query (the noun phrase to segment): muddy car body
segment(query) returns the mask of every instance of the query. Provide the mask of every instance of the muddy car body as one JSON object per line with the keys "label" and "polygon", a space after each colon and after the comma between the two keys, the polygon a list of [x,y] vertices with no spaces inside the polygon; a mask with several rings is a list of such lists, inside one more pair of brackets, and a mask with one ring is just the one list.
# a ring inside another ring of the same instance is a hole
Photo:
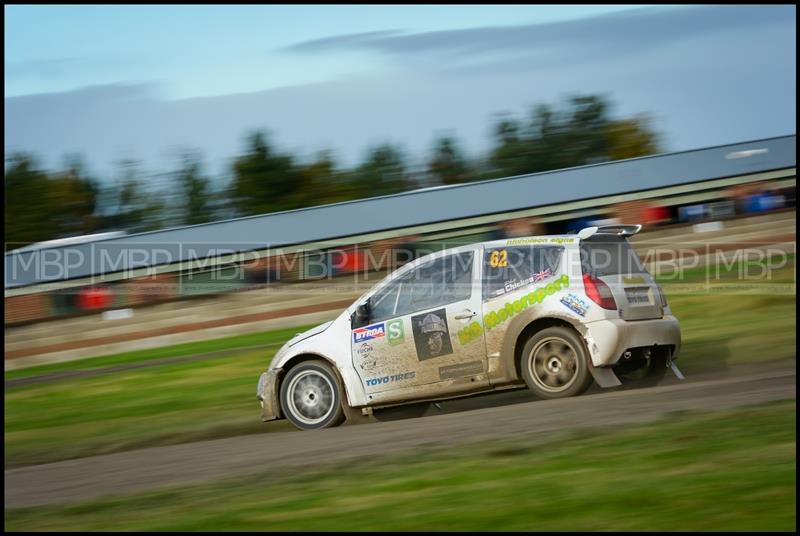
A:
{"label": "muddy car body", "polygon": [[659,378],[668,367],[681,377],[674,363],[681,347],[680,328],[662,292],[626,240],[642,226],[622,225],[586,228],[576,235],[524,237],[486,242],[441,251],[407,263],[370,289],[335,319],[294,337],[279,350],[256,386],[264,421],[287,417],[297,428],[312,429],[337,425],[348,416],[366,414],[380,408],[458,397],[486,391],[527,387],[541,398],[558,398],[582,394],[594,380],[602,387],[618,386],[630,378]]}

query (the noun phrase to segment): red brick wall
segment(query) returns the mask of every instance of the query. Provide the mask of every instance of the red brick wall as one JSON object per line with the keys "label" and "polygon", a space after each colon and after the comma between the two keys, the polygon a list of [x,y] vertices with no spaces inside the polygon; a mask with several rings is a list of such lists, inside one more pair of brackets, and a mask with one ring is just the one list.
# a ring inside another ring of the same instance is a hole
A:
{"label": "red brick wall", "polygon": [[171,298],[177,296],[177,276],[173,274],[161,274],[151,277],[142,277],[128,280],[114,287],[115,293],[123,293],[124,301],[128,306],[135,306]]}
{"label": "red brick wall", "polygon": [[645,210],[650,206],[651,202],[647,200],[633,200],[615,205],[612,210],[611,216],[619,219],[619,223],[624,224],[645,224]]}
{"label": "red brick wall", "polygon": [[46,319],[50,316],[50,296],[46,294],[38,293],[28,295],[9,297],[5,298],[5,324]]}

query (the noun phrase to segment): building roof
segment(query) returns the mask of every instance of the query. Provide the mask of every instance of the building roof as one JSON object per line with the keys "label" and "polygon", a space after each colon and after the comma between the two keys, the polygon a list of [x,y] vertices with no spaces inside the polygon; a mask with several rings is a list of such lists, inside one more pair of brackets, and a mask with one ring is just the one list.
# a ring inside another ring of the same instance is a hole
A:
{"label": "building roof", "polygon": [[240,252],[255,251],[428,224],[614,195],[796,167],[796,135],[721,146],[631,159],[465,184],[417,190],[404,193],[184,227],[112,238],[81,244],[12,252],[5,254],[5,288],[9,289],[158,265],[170,264]]}

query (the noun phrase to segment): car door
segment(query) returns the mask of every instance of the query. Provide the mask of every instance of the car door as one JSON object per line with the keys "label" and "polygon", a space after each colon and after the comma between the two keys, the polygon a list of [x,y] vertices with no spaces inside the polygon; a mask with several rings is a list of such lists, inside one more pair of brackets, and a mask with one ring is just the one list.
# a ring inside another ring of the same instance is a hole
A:
{"label": "car door", "polygon": [[372,402],[415,398],[434,393],[451,393],[488,385],[481,307],[480,268],[480,249],[474,248],[438,256],[421,263],[382,287],[370,299],[370,319],[368,324],[352,329],[351,340],[353,363],[364,384],[368,397]]}

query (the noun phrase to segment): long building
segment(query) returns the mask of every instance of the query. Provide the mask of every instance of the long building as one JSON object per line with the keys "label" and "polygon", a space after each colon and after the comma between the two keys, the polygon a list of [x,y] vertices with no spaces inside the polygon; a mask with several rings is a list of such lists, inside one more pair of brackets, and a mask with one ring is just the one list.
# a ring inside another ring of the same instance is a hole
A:
{"label": "long building", "polygon": [[[177,281],[176,289],[157,299],[175,299],[188,294],[180,283],[182,275],[230,267],[246,261],[250,267],[269,268],[277,255],[301,257],[343,246],[401,240],[408,236],[447,239],[479,235],[500,223],[521,218],[535,218],[540,224],[555,226],[580,218],[617,216],[627,220],[638,218],[630,209],[645,200],[656,200],[659,205],[673,208],[722,199],[721,193],[751,183],[766,183],[778,187],[795,187],[796,135],[714,147],[458,185],[428,188],[405,193],[133,235],[104,237],[93,242],[18,250],[5,254],[5,290],[7,322],[31,321],[74,312],[66,304],[80,289],[131,284],[142,280]],[[119,293],[128,297],[106,303],[110,307],[137,305],[129,293]],[[309,275],[309,268],[301,263],[292,266],[294,279]],[[241,288],[235,284],[213,287],[220,291]]]}

